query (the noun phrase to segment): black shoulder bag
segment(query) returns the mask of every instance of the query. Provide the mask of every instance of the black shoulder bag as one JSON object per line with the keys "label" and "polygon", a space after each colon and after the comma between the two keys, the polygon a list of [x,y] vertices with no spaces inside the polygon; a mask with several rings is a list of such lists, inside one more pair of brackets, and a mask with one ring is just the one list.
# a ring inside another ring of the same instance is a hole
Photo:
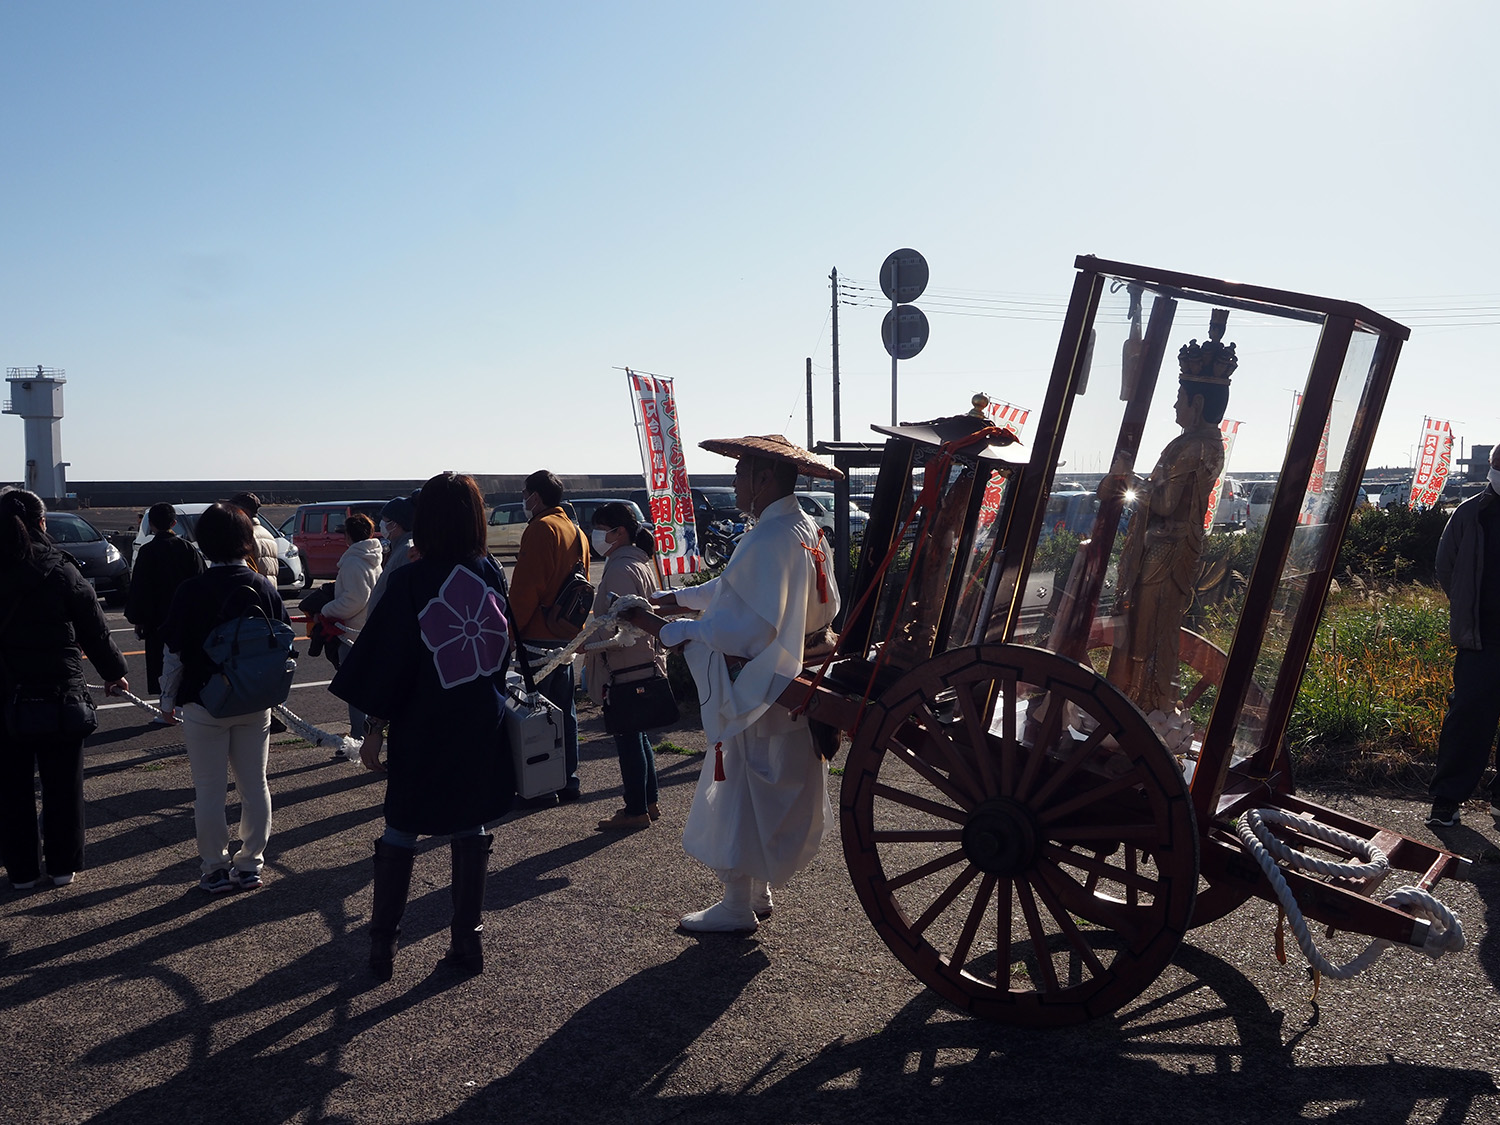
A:
{"label": "black shoulder bag", "polygon": [[[35,684],[17,684],[7,662],[0,660],[6,683],[3,704],[5,726],[9,737],[18,741],[81,739],[97,729],[96,705],[87,689],[49,683]],[[9,626],[19,607],[19,600],[0,623],[0,635]]]}

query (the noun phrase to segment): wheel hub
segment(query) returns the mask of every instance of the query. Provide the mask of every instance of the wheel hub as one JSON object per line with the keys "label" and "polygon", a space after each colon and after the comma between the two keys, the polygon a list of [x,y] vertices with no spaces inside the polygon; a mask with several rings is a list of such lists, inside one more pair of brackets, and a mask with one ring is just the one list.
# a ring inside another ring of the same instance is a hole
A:
{"label": "wheel hub", "polygon": [[1010,798],[996,797],[985,802],[974,810],[963,830],[962,843],[969,861],[982,871],[1001,876],[1012,876],[1030,867],[1036,858],[1038,834],[1036,819],[1027,807]]}

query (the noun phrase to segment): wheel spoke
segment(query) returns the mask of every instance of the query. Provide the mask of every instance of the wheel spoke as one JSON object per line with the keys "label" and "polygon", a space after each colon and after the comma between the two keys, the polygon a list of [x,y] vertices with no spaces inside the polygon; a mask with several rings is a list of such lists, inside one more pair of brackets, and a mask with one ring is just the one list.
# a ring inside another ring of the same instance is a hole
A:
{"label": "wheel spoke", "polygon": [[1054,896],[1044,880],[1038,880],[1035,885],[1037,893],[1063,933],[1070,946],[1089,968],[1095,977],[1102,977],[1107,971],[1073,921],[1069,913]]}
{"label": "wheel spoke", "polygon": [[1038,725],[1038,736],[1033,740],[1023,773],[1015,789],[1014,795],[1018,800],[1025,801],[1035,782],[1043,761],[1047,756],[1048,748],[1055,744],[1061,729],[1062,717],[1067,701],[1061,692],[1053,688],[1037,698],[1044,699],[1046,713]]}
{"label": "wheel spoke", "polygon": [[1058,992],[1060,988],[1048,943],[1028,882],[1021,879],[1016,881],[1016,890],[1027,925],[1034,953],[1047,991]]}
{"label": "wheel spoke", "polygon": [[1111,840],[1137,840],[1148,842],[1166,843],[1161,836],[1160,826],[1153,823],[1138,823],[1134,824],[1119,824],[1080,825],[1049,829],[1048,834],[1052,839],[1062,841]]}
{"label": "wheel spoke", "polygon": [[960,848],[894,877],[887,877],[886,884],[888,889],[895,890],[933,874],[955,864],[966,860],[966,852]]}
{"label": "wheel spoke", "polygon": [[873,832],[873,840],[877,843],[961,842],[962,838],[962,830],[953,830],[877,830]]}
{"label": "wheel spoke", "polygon": [[1010,877],[999,880],[996,898],[997,906],[996,956],[997,960],[997,985],[1004,990],[1009,990],[1012,935],[1012,930],[1014,923],[1014,882]]}
{"label": "wheel spoke", "polygon": [[954,808],[878,782],[873,789],[874,795],[919,811],[926,812],[941,819],[960,824],[966,823],[967,815],[962,811]]}
{"label": "wheel spoke", "polygon": [[944,912],[953,901],[979,874],[979,869],[971,865],[965,868],[938,896],[912,925],[913,933],[920,935]]}
{"label": "wheel spoke", "polygon": [[1015,788],[1019,752],[1019,743],[1017,731],[1017,718],[1018,696],[1016,675],[1007,672],[1001,676],[1000,698],[997,702],[1002,710],[1000,795],[1011,796]]}
{"label": "wheel spoke", "polygon": [[1062,818],[1078,810],[1103,799],[1138,787],[1141,783],[1135,772],[1131,771],[1119,778],[1086,789],[1065,801],[1051,807],[1038,810],[1038,819],[1043,825]]}
{"label": "wheel spoke", "polygon": [[1093,892],[1100,878],[1106,878],[1123,886],[1132,894],[1143,891],[1154,895],[1161,891],[1161,884],[1156,880],[1140,875],[1135,869],[1135,849],[1127,845],[1127,867],[1123,869],[1110,863],[1098,856],[1064,848],[1048,843],[1043,850],[1043,856],[1061,866],[1073,866],[1089,873],[1083,887],[1086,892]]}
{"label": "wheel spoke", "polygon": [[1090,758],[1104,738],[1114,733],[1102,723],[1070,753],[1064,762],[1029,800],[1029,804],[1035,809],[1044,809],[1047,799]]}
{"label": "wheel spoke", "polygon": [[924,749],[930,746],[936,750],[947,764],[949,774],[979,800],[983,799],[986,791],[963,757],[957,746],[948,737],[940,737],[934,733],[946,727],[924,701],[922,709],[926,737],[923,744]]}
{"label": "wheel spoke", "polygon": [[949,966],[961,972],[980,924],[985,914],[998,877],[991,873],[985,873],[958,939],[949,957]]}
{"label": "wheel spoke", "polygon": [[958,684],[955,690],[957,703],[961,719],[974,755],[978,763],[984,793],[990,796],[998,792],[988,733],[981,709],[974,697],[974,684]]}
{"label": "wheel spoke", "polygon": [[1044,859],[1038,862],[1033,878],[1047,883],[1060,905],[1072,914],[1119,934],[1128,946],[1134,947],[1144,928],[1149,925],[1155,912],[1145,907],[1131,908],[1120,902],[1087,892],[1069,875],[1050,860]]}
{"label": "wheel spoke", "polygon": [[923,760],[910,748],[893,736],[890,741],[891,756],[900,761],[945,795],[956,804],[970,811],[977,803],[970,795],[964,793],[953,783],[936,769]]}

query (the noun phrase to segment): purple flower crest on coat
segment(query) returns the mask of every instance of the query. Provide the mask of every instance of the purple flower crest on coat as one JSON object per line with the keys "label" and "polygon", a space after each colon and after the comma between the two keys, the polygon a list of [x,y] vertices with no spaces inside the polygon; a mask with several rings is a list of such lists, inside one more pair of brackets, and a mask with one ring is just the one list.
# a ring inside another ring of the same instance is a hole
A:
{"label": "purple flower crest on coat", "polygon": [[479,577],[460,564],[454,567],[435,597],[423,608],[418,617],[423,643],[432,652],[441,687],[449,689],[499,671],[509,647],[508,630],[504,613],[493,590]]}

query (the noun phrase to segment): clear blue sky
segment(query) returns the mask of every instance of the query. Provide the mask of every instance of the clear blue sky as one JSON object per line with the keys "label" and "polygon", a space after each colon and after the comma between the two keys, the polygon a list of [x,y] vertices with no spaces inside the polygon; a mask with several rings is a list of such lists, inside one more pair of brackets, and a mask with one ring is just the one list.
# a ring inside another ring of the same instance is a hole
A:
{"label": "clear blue sky", "polygon": [[[1465,442],[1500,441],[1500,284],[1490,274],[1496,247],[1497,6],[1485,3],[757,3],[51,3],[2,0],[0,38],[6,65],[0,108],[0,364],[62,366],[69,374],[62,446],[72,479],[424,476],[444,468],[486,472],[626,472],[640,469],[621,366],[675,377],[686,439],[776,431],[804,441],[804,356],[815,359],[818,437],[829,438],[828,270],[869,281],[890,249],[913,245],[929,258],[934,288],[1041,302],[1039,320],[933,314],[929,347],[903,368],[902,416],[961,412],[975,390],[1038,406],[1075,255],[1082,253],[1356,300],[1414,325],[1372,461],[1406,464],[1425,413],[1451,419]],[[842,310],[844,438],[887,416],[890,373],[873,308]],[[1275,467],[1283,432],[1243,432],[1231,470]],[[21,475],[21,422],[0,417],[0,479]],[[727,462],[693,448],[689,469],[723,472]]]}

